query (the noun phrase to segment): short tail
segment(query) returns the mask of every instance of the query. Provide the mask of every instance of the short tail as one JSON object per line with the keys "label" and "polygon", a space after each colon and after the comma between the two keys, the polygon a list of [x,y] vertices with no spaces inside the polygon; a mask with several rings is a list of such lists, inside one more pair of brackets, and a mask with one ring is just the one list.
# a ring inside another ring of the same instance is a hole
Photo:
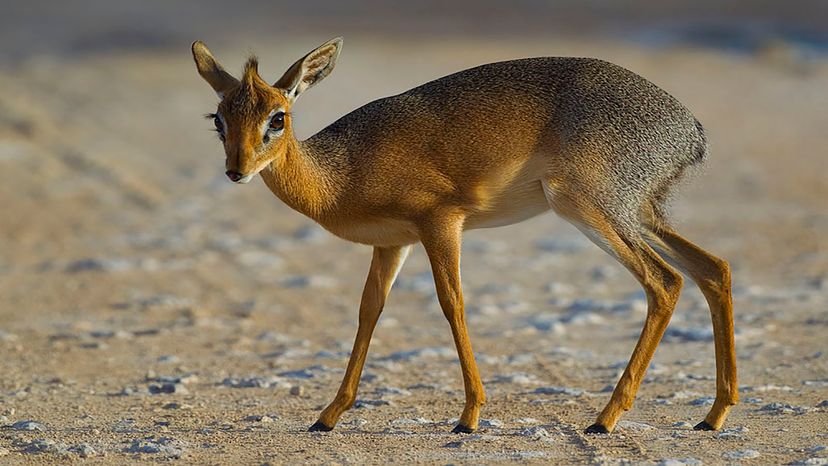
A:
{"label": "short tail", "polygon": [[704,163],[706,161],[708,154],[708,140],[704,129],[701,123],[696,119],[694,119],[696,128],[699,138],[693,149],[693,158],[691,164],[695,165]]}

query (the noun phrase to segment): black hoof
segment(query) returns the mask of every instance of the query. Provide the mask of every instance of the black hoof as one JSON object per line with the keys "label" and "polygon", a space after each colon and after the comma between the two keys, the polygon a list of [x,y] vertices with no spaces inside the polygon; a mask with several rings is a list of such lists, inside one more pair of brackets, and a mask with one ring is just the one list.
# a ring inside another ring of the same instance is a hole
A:
{"label": "black hoof", "polygon": [[715,428],[706,421],[703,421],[694,426],[694,430],[701,431],[712,431],[716,430]]}
{"label": "black hoof", "polygon": [[308,428],[308,432],[328,432],[334,429],[333,428],[326,425],[319,421],[318,421]]}
{"label": "black hoof", "polygon": [[590,434],[608,434],[610,433],[608,429],[604,426],[596,423],[592,425],[585,429],[585,433]]}
{"label": "black hoof", "polygon": [[459,433],[465,433],[467,434],[472,433],[476,430],[460,424],[459,424],[453,428],[452,433],[458,434]]}

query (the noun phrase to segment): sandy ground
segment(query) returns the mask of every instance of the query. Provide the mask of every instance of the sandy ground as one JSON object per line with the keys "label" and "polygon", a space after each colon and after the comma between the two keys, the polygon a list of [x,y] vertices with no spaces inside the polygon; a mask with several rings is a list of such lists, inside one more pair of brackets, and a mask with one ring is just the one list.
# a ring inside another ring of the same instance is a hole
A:
{"label": "sandy ground", "polygon": [[[331,433],[305,432],[336,391],[356,329],[356,309],[371,251],[329,235],[273,197],[260,180],[240,187],[223,178],[223,153],[202,114],[214,110],[215,96],[196,74],[185,42],[167,52],[104,52],[74,59],[34,58],[0,70],[0,438],[0,464],[164,462],[175,460],[199,464],[461,462],[703,464],[828,464],[828,228],[826,158],[828,147],[828,64],[801,60],[786,51],[736,56],[695,49],[647,49],[608,42],[514,39],[411,40],[351,35],[332,76],[301,99],[296,108],[297,131],[304,137],[361,104],[456,70],[501,59],[543,55],[599,56],[637,71],[677,96],[694,111],[710,132],[712,155],[707,169],[685,188],[674,209],[682,232],[732,262],[742,404],[735,407],[723,432],[696,432],[690,427],[703,418],[715,392],[712,332],[704,299],[689,282],[634,406],[612,436],[587,436],[581,433],[603,406],[633,347],[645,315],[643,296],[630,274],[564,222],[549,214],[508,228],[469,232],[464,245],[464,278],[469,326],[488,396],[479,433],[470,436],[448,433],[463,404],[462,384],[449,330],[437,305],[423,250],[417,247],[401,273],[373,341],[357,404]],[[246,42],[261,55],[261,73],[274,79],[298,56],[329,37],[310,35],[268,44]],[[239,69],[246,49],[241,46],[213,50],[230,70]]]}

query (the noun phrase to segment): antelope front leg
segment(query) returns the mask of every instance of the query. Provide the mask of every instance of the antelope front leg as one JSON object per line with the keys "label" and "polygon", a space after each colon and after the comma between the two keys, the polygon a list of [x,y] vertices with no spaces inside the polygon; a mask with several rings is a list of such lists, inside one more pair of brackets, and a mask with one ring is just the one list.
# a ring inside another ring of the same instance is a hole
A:
{"label": "antelope front leg", "polygon": [[421,239],[430,260],[440,305],[450,325],[460,362],[465,387],[466,403],[458,424],[452,431],[456,433],[470,433],[477,429],[480,407],[485,403],[485,395],[473,353],[465,321],[463,300],[460,277],[460,249],[463,218],[458,215],[435,225],[428,225],[421,233]]}
{"label": "antelope front leg", "polygon": [[359,313],[359,323],[356,337],[344,378],[335,398],[322,412],[317,422],[310,427],[309,431],[331,431],[342,413],[351,407],[355,401],[359,382],[372,334],[382,310],[388,293],[410,249],[410,245],[400,247],[375,247],[372,261],[362,296]]}

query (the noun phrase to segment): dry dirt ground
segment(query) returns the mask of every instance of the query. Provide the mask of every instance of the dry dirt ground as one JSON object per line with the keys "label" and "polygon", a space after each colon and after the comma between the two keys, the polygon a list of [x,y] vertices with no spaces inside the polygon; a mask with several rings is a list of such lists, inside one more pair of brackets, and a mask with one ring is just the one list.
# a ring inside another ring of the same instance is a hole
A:
{"label": "dry dirt ground", "polygon": [[[356,309],[371,250],[333,237],[273,198],[260,179],[240,187],[223,178],[223,152],[202,115],[214,109],[215,95],[196,75],[187,46],[165,53],[103,53],[77,59],[37,58],[0,71],[0,464],[168,462],[223,464],[292,463],[473,463],[828,464],[828,180],[828,63],[802,60],[782,49],[759,55],[730,55],[697,49],[649,49],[613,43],[551,40],[399,40],[357,35],[348,37],[336,71],[296,104],[297,131],[304,137],[362,104],[456,70],[501,59],[543,55],[599,56],[641,73],[685,102],[708,128],[712,146],[710,164],[683,192],[674,209],[679,228],[689,237],[732,262],[741,399],[721,432],[696,432],[690,427],[703,418],[714,394],[713,342],[708,312],[700,294],[689,282],[633,408],[612,436],[586,436],[582,432],[605,402],[635,342],[645,314],[643,296],[633,278],[568,224],[549,214],[509,228],[469,232],[464,245],[464,282],[469,326],[489,398],[478,434],[449,434],[463,404],[462,382],[449,330],[437,305],[423,250],[417,248],[401,273],[374,338],[356,407],[329,433],[305,432],[336,391],[357,326]],[[260,53],[262,74],[275,79],[298,55],[329,38],[316,35],[287,39],[279,46],[245,43]],[[213,50],[231,71],[241,67],[246,49],[238,47]]]}

